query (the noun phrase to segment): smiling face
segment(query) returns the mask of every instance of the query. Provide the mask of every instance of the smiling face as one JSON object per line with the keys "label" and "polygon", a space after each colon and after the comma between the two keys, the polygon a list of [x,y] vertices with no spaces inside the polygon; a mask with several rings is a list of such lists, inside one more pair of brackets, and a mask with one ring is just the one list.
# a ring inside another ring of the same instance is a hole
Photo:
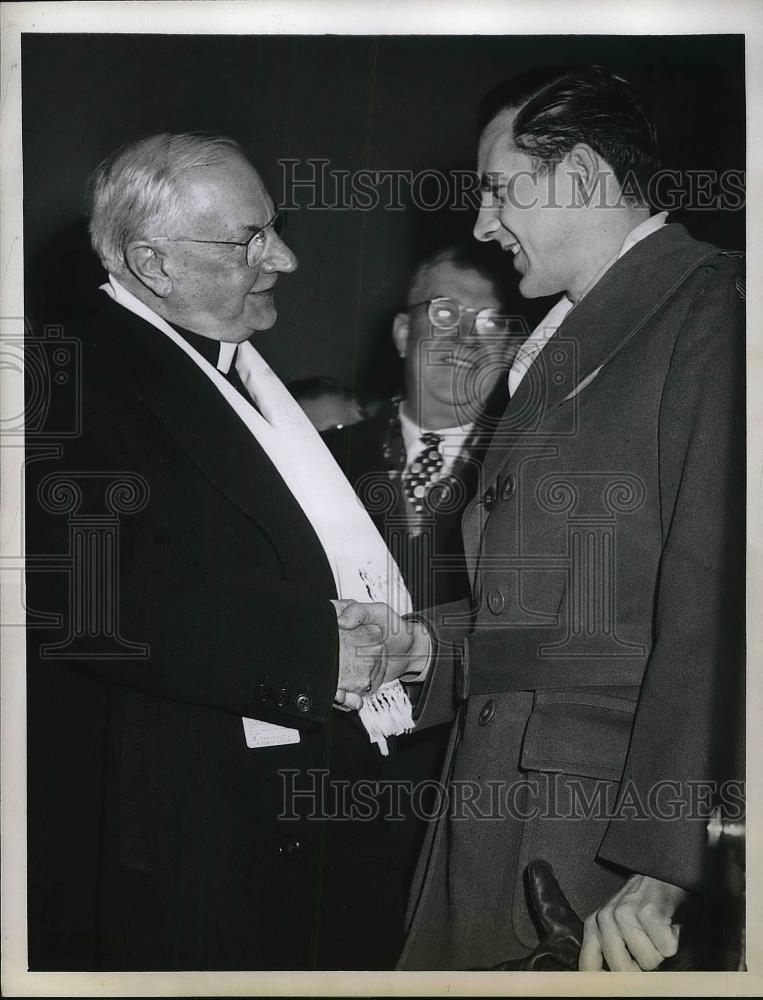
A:
{"label": "smiling face", "polygon": [[[253,332],[271,328],[278,318],[272,290],[279,274],[294,271],[298,263],[293,253],[272,229],[268,229],[264,253],[255,268],[246,265],[246,247],[187,242],[156,243],[164,257],[164,267],[172,282],[172,290],[165,300],[166,319],[192,331],[213,339],[238,342],[248,339]],[[173,227],[178,236],[202,240],[244,241],[274,216],[273,204],[254,168],[240,156],[231,156],[220,163],[188,169],[179,176],[177,183],[182,210]]]}
{"label": "smiling face", "polygon": [[475,312],[462,313],[459,328],[444,330],[434,328],[428,317],[426,301],[439,297],[451,297],[470,310],[490,309],[501,314],[502,304],[492,280],[472,267],[458,267],[447,260],[430,266],[412,288],[411,301],[418,304],[396,316],[394,334],[397,349],[405,359],[406,408],[414,420],[423,416],[423,425],[431,429],[472,422],[483,407],[499,376],[506,368],[507,337],[501,334],[476,335],[474,330]]}
{"label": "smiling face", "polygon": [[496,241],[504,251],[513,255],[513,264],[520,277],[519,290],[524,297],[532,298],[570,290],[578,284],[581,213],[575,175],[565,158],[555,167],[539,170],[528,154],[516,148],[513,141],[513,124],[517,110],[503,110],[487,125],[481,136],[478,151],[478,167],[482,180],[482,201],[473,235],[480,241]]}

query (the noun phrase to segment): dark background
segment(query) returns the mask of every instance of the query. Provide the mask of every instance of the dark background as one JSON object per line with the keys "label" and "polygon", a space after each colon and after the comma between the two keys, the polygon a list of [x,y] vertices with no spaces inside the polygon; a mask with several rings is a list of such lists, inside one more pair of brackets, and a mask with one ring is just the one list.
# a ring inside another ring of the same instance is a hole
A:
{"label": "dark background", "polygon": [[[592,36],[463,37],[60,35],[33,34],[22,37],[26,314],[34,328],[64,321],[76,308],[77,297],[103,279],[100,267],[90,252],[80,210],[85,177],[101,159],[127,140],[158,130],[208,130],[230,134],[248,150],[276,202],[284,195],[279,159],[326,158],[331,170],[458,170],[475,168],[475,112],[481,95],[498,80],[537,65],[596,61],[628,77],[641,93],[656,122],[664,167],[681,170],[743,170],[745,165],[744,40],[742,36],[616,37]],[[410,205],[404,210],[310,210],[304,190],[295,197],[302,207],[290,213],[287,241],[300,259],[300,270],[282,279],[277,292],[280,319],[273,331],[257,335],[255,343],[286,381],[311,374],[328,374],[364,390],[380,391],[395,378],[388,329],[396,306],[402,301],[412,264],[424,253],[451,240],[469,239],[475,215],[470,209],[427,212]],[[684,222],[695,236],[738,250],[744,247],[744,211],[682,210],[671,213],[671,220]],[[543,304],[516,300],[516,309],[534,323]]]}

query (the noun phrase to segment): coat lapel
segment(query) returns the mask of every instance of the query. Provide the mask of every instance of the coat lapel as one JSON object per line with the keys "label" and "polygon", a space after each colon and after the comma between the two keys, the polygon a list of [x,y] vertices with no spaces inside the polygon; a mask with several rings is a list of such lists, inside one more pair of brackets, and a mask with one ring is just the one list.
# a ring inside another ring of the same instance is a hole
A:
{"label": "coat lapel", "polygon": [[276,537],[282,528],[292,532],[301,521],[311,536],[315,537],[304,513],[259,444],[222,395],[195,363],[164,334],[119,305],[107,299],[97,333],[100,343],[108,342],[113,359],[133,385],[136,396],[150,409],[186,454],[213,485],[247,516]]}
{"label": "coat lapel", "polygon": [[598,375],[600,371],[638,332],[699,264],[720,252],[712,245],[693,240],[681,225],[670,224],[638,243],[622,258],[613,265],[585,298],[573,308],[532,366],[512,398],[500,422],[485,460],[484,481],[491,482],[510,459],[516,447],[529,436],[544,437],[544,424],[561,405],[569,405]]}

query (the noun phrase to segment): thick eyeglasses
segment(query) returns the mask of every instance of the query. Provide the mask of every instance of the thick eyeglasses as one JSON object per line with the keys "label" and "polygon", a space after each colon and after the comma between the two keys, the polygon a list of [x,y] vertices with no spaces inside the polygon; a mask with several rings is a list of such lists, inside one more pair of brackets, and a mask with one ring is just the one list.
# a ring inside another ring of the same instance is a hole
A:
{"label": "thick eyeglasses", "polygon": [[[458,335],[467,337],[509,333],[510,319],[503,316],[493,308],[487,307],[480,309],[465,306],[455,298],[441,296],[410,305],[408,310],[427,305],[427,314],[429,322],[435,330],[450,331],[456,330]],[[462,333],[462,316],[473,316],[473,320],[466,333]]]}
{"label": "thick eyeglasses", "polygon": [[187,242],[205,244],[239,246],[246,247],[246,262],[249,267],[254,268],[260,263],[267,243],[267,230],[272,229],[279,237],[283,234],[286,224],[286,209],[278,208],[267,223],[255,231],[247,241],[213,240],[199,239],[184,237],[153,237],[151,239],[172,242]]}

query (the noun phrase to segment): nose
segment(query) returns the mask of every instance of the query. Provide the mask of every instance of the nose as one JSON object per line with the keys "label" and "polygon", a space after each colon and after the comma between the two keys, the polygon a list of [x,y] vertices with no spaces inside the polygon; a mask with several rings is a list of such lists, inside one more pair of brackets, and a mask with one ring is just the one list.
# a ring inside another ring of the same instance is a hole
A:
{"label": "nose", "polygon": [[265,255],[262,264],[262,269],[267,272],[290,273],[296,270],[298,265],[297,258],[281,237],[271,230],[268,235],[269,237]]}
{"label": "nose", "polygon": [[494,206],[488,205],[483,202],[480,207],[477,219],[474,226],[473,231],[474,238],[481,242],[487,242],[494,238],[500,224],[498,217],[498,210]]}
{"label": "nose", "polygon": [[460,318],[458,329],[459,340],[463,343],[468,342],[470,346],[474,346],[474,343],[477,337],[476,322],[476,313],[472,311],[468,312],[464,311]]}

